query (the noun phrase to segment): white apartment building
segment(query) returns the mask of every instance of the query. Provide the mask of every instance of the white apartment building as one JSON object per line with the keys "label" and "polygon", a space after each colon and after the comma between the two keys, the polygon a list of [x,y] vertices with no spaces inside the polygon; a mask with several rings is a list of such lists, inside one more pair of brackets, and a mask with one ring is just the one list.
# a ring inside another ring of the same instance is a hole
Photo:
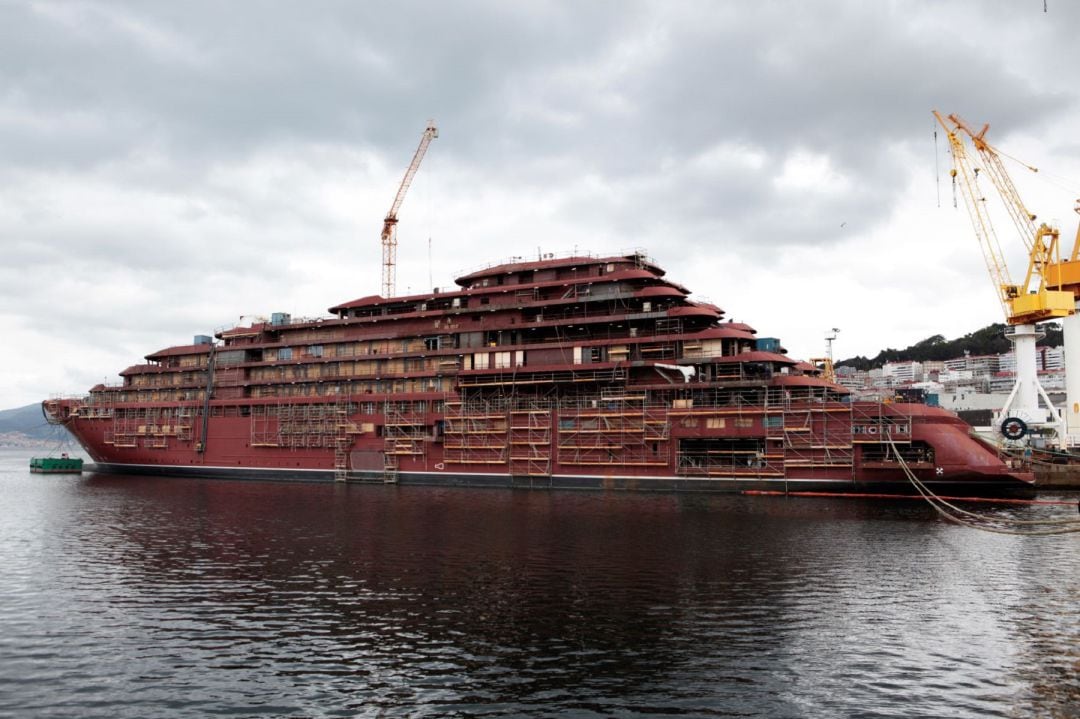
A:
{"label": "white apartment building", "polygon": [[885,363],[882,368],[883,377],[891,378],[895,384],[909,384],[923,380],[923,367],[922,363],[915,361],[905,361],[907,362]]}
{"label": "white apartment building", "polygon": [[952,370],[969,370],[973,372],[975,376],[991,374],[999,371],[999,367],[1000,355],[966,355],[962,357],[944,361],[945,369]]}
{"label": "white apartment building", "polygon": [[1065,370],[1065,355],[1063,347],[1056,347],[1048,348],[1041,348],[1039,368],[1048,371],[1061,370]]}

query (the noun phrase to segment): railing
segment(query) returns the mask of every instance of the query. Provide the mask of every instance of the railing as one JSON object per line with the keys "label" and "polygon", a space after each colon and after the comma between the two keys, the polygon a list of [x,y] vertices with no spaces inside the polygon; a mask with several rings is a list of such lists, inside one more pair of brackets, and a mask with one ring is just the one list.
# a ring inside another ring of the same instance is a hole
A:
{"label": "railing", "polygon": [[219,326],[214,329],[211,336],[215,337],[223,332],[227,332],[236,329],[252,329],[255,333],[263,330],[302,324],[319,324],[340,319],[334,316],[314,317],[290,317],[288,319],[274,323],[268,318],[258,318],[259,321],[243,325],[238,322]]}
{"label": "railing", "polygon": [[506,265],[576,258],[595,259],[603,259],[619,257],[636,257],[640,263],[656,264],[654,260],[649,257],[645,248],[636,247],[632,248],[600,253],[581,252],[576,250],[557,253],[542,253],[536,258],[521,256],[513,256],[500,261],[486,263],[469,268],[457,270],[453,274],[454,278],[465,277],[485,270],[492,269]]}
{"label": "railing", "polygon": [[627,374],[625,369],[614,367],[610,369],[597,370],[563,371],[550,372],[530,370],[521,370],[502,373],[491,373],[472,375],[458,375],[458,384],[462,387],[496,386],[507,384],[519,385],[536,384],[557,384],[583,382],[600,382],[626,380]]}

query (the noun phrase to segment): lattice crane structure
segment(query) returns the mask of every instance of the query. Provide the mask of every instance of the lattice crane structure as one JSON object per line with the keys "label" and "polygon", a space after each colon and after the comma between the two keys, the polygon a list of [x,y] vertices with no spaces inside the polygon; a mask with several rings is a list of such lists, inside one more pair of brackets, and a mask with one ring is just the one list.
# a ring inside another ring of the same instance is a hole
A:
{"label": "lattice crane structure", "polygon": [[381,235],[382,251],[382,295],[388,299],[396,294],[396,267],[397,243],[396,228],[398,221],[398,213],[403,201],[431,141],[438,136],[438,130],[433,120],[429,120],[423,133],[418,147],[400,185],[391,207],[385,218]]}
{"label": "lattice crane structure", "polygon": [[[1021,441],[1033,430],[1062,447],[1066,444],[1067,432],[1064,417],[1054,407],[1037,376],[1037,341],[1044,336],[1036,324],[1049,319],[1066,318],[1074,314],[1077,304],[1073,293],[1053,288],[1050,269],[1060,262],[1058,245],[1059,231],[1045,223],[1035,226],[1036,216],[1027,209],[1002,162],[1000,153],[984,140],[989,124],[976,132],[957,115],[948,115],[948,122],[935,110],[934,115],[946,132],[953,160],[952,178],[961,190],[985,261],[1009,326],[1006,336],[1013,344],[1016,361],[1016,382],[995,422],[1005,440]],[[979,174],[984,171],[991,179],[1028,252],[1028,264],[1023,284],[1013,283],[983,196],[978,185]],[[959,133],[967,135],[982,161],[982,168],[973,164]]]}

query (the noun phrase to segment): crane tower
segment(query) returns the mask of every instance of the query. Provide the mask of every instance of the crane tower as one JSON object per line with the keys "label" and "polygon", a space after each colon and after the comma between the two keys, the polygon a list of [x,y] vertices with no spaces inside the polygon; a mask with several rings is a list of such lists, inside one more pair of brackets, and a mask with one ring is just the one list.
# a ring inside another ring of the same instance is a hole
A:
{"label": "crane tower", "polygon": [[[959,183],[984,259],[1009,325],[1006,336],[1013,344],[1016,363],[1016,382],[995,422],[1004,439],[1021,440],[1032,430],[1050,430],[1062,446],[1066,441],[1066,429],[1064,421],[1038,380],[1036,342],[1043,336],[1036,324],[1049,319],[1064,318],[1074,314],[1076,305],[1073,293],[1053,288],[1047,278],[1058,259],[1058,230],[1045,224],[1035,225],[1036,216],[1025,207],[1002,162],[999,153],[984,140],[988,125],[976,132],[956,115],[948,115],[949,123],[935,110],[934,115],[947,134],[953,159],[952,178]],[[977,183],[981,168],[986,170],[1012,219],[1028,253],[1028,265],[1023,283],[1012,282],[999,242]],[[984,163],[982,168],[973,166],[958,132],[966,133]],[[1040,408],[1040,399],[1046,404]]]}
{"label": "crane tower", "polygon": [[396,264],[397,244],[396,227],[398,220],[398,212],[408,190],[432,139],[438,137],[438,130],[433,120],[429,120],[423,133],[418,147],[400,185],[392,205],[385,218],[381,235],[382,251],[382,295],[387,298],[394,296],[396,289]]}
{"label": "crane tower", "polygon": [[[1078,227],[1071,254],[1068,259],[1049,264],[1048,279],[1051,285],[1073,293],[1077,311],[1062,320],[1065,356],[1068,363],[1071,359],[1071,367],[1078,367],[1075,357],[1080,357],[1080,225]],[[1073,370],[1067,365],[1065,374],[1066,388],[1066,419],[1069,447],[1080,446],[1080,368]],[[1073,209],[1080,215],[1080,198]]]}

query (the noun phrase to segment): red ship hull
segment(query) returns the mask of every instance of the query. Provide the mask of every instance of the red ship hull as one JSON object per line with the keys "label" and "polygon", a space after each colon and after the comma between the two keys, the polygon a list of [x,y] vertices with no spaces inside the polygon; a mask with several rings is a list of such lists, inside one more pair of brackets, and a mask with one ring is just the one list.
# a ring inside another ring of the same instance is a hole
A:
{"label": "red ship hull", "polygon": [[[396,482],[410,484],[522,488],[719,492],[751,490],[916,493],[910,477],[894,458],[872,456],[871,448],[880,453],[882,445],[876,441],[837,446],[836,453],[851,451],[850,459],[808,466],[787,448],[784,462],[767,457],[715,463],[706,468],[679,461],[677,454],[647,447],[657,459],[642,456],[601,468],[575,460],[556,448],[552,459],[534,443],[518,460],[517,472],[511,472],[511,459],[495,464],[485,459],[473,462],[446,447],[454,442],[455,432],[426,436],[400,452],[391,471],[386,465],[386,443],[380,437],[358,437],[348,443],[348,467],[343,476],[336,464],[333,433],[301,435],[292,446],[253,445],[250,417],[212,417],[207,423],[207,437],[199,436],[200,427],[186,440],[173,427],[135,426],[134,436],[118,439],[109,416],[82,417],[77,409],[64,423],[96,463],[89,470],[131,474],[298,481]],[[917,478],[939,494],[994,495],[1030,495],[1034,476],[1004,463],[991,448],[972,439],[968,427],[944,411],[917,405],[839,404],[831,409],[843,414],[885,409],[911,425],[909,434],[892,433],[909,447],[912,440],[933,447],[933,456],[909,457],[904,464]],[[687,413],[659,414],[669,435],[664,444],[709,439],[709,431],[670,427]],[[383,421],[383,416],[347,418],[346,429]],[[551,412],[550,425],[541,431],[559,436],[559,412]],[[424,427],[453,422],[443,416],[423,418]],[[764,440],[767,433],[748,427],[744,438]],[[508,418],[505,440],[498,445],[512,446],[514,430]],[[801,419],[806,413],[797,411],[771,415]],[[64,402],[64,408],[77,408],[76,403]],[[337,405],[325,405],[327,414]]]}
{"label": "red ship hull", "polygon": [[921,405],[852,401],[845,389],[822,378],[820,368],[786,358],[778,340],[759,340],[750,326],[721,321],[722,311],[711,304],[690,301],[684,288],[661,278],[663,271],[639,254],[614,257],[549,259],[500,265],[459,279],[462,290],[401,298],[368,297],[331,308],[332,318],[294,321],[287,317],[227,331],[148,355],[147,362],[122,371],[123,385],[94,387],[85,398],[45,401],[46,418],[69,429],[102,471],[221,477],[390,482],[479,486],[701,491],[779,490],[914,493],[913,476],[937,491],[972,494],[1029,493],[1034,475],[1006,461],[951,413]]}

